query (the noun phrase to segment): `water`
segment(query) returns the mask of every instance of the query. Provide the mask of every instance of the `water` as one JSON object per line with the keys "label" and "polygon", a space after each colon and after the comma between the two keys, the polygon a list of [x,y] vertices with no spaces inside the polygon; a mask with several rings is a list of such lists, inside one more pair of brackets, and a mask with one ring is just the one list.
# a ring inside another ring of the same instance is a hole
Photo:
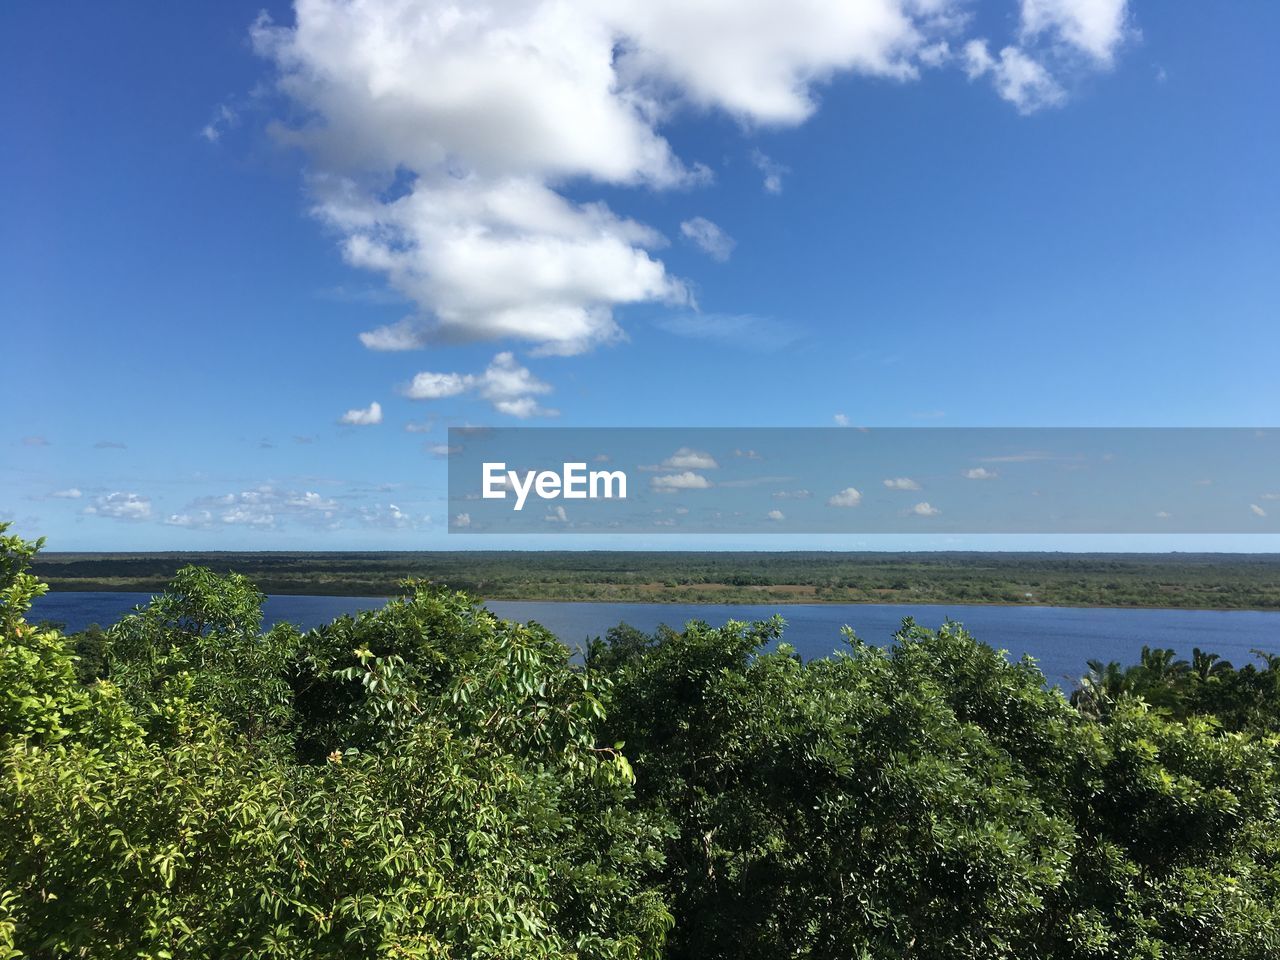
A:
{"label": "water", "polygon": [[[979,639],[1019,657],[1026,652],[1036,658],[1049,681],[1069,684],[1084,671],[1087,659],[1135,662],[1143,645],[1171,647],[1187,658],[1194,646],[1216,653],[1238,666],[1252,660],[1251,648],[1280,653],[1280,613],[1276,612],[906,604],[752,605],[714,604],[595,603],[548,601],[492,601],[487,606],[506,619],[537,621],[573,647],[623,621],[648,632],[663,623],[678,626],[697,618],[716,625],[728,619],[753,620],[779,613],[788,622],[784,637],[804,658],[826,655],[841,646],[840,628],[847,623],[867,642],[885,643],[904,617],[913,615],[920,624],[934,628],[948,618],[960,621]],[[37,602],[31,618],[62,622],[73,632],[95,622],[106,625],[149,598],[149,594],[70,592],[48,595]],[[382,606],[383,598],[308,596],[272,596],[265,602],[264,617],[267,625],[286,620],[308,629],[343,614]]]}

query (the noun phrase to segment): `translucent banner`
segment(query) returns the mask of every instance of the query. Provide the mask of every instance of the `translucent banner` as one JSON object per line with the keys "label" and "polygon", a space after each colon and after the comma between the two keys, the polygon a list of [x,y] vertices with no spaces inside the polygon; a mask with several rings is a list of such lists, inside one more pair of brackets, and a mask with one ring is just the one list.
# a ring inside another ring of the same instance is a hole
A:
{"label": "translucent banner", "polygon": [[1280,533],[1280,430],[1239,428],[455,428],[448,430],[450,531],[457,533],[867,533]]}

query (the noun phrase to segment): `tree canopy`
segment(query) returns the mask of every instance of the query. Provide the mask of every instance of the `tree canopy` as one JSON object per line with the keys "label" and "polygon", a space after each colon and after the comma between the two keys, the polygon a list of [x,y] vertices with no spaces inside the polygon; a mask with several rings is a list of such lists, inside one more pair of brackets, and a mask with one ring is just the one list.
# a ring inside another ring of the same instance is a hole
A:
{"label": "tree canopy", "polygon": [[39,549],[0,531],[0,957],[141,957],[734,958],[1269,958],[1280,954],[1280,687],[1277,661],[1236,668],[1198,650],[1189,662],[1153,648],[1132,668],[1094,663],[1071,698],[1048,685],[1032,660],[1013,662],[951,622],[929,630],[909,620],[883,648],[848,634],[838,654],[803,662],[784,642],[781,620],[663,629],[652,635],[621,625],[577,656],[540,626],[501,621],[468,595],[413,582],[389,605],[303,633],[286,624],[262,630],[261,592],[243,577],[184,567],[164,593],[107,629],[73,637],[27,620],[41,586],[27,569]]}

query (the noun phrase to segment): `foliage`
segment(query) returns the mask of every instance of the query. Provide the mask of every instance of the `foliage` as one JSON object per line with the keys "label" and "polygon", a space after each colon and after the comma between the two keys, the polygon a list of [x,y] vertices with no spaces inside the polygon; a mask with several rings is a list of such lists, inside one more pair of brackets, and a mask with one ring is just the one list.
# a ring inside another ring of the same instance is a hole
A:
{"label": "foliage", "polygon": [[[277,629],[261,635],[257,593],[244,580],[184,570],[167,593],[107,631],[110,679],[79,686],[67,640],[8,621],[1,651],[7,681],[20,670],[30,691],[5,712],[0,814],[0,956],[197,957],[245,955],[292,957],[414,956],[639,958],[656,956],[670,919],[658,893],[643,882],[659,860],[660,831],[631,801],[632,781],[624,757],[595,741],[601,713],[598,681],[570,664],[567,650],[542,630],[502,623],[465,597],[418,586],[383,611],[345,619],[305,637]],[[23,543],[5,540],[7,588],[20,606],[32,589],[20,579]]]}
{"label": "foliage", "polygon": [[849,634],[838,655],[804,662],[782,642],[780,619],[644,633],[623,624],[589,645],[580,663],[542,627],[502,622],[466,595],[415,581],[383,609],[340,619],[303,635],[288,625],[262,631],[260,591],[244,577],[181,567],[165,592],[109,628],[70,637],[24,619],[41,586],[26,572],[38,546],[0,534],[0,957],[359,957],[655,959],[1020,958],[1269,958],[1280,954],[1279,660],[1238,669],[1198,650],[1188,662],[1155,648],[1130,668],[1094,663],[1069,702],[1028,659],[1013,663],[951,622],[931,631],[908,620],[884,649]]}

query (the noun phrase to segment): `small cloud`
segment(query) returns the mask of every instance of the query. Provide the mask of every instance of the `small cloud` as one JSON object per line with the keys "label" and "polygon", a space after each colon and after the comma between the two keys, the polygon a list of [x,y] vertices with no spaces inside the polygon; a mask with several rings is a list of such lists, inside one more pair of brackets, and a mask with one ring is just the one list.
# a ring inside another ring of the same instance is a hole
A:
{"label": "small cloud", "polygon": [[303,445],[313,444],[317,438],[313,436],[294,435],[293,440],[296,444]]}
{"label": "small cloud", "polygon": [[736,449],[732,452],[735,458],[739,458],[758,461],[762,459],[761,455],[756,451],[752,449],[744,450],[740,449]]}
{"label": "small cloud", "polygon": [[456,528],[465,528],[470,526],[472,521],[469,513],[463,513],[455,514],[453,518],[452,526]]}
{"label": "small cloud", "polygon": [[1261,495],[1260,499],[1268,501],[1273,501],[1280,500],[1280,493],[1274,492],[1269,492]]}
{"label": "small cloud", "polygon": [[606,463],[611,462],[611,457],[607,454],[600,453],[596,455],[592,458],[592,462],[599,463]]}
{"label": "small cloud", "polygon": [[782,490],[775,492],[771,495],[773,499],[780,500],[806,500],[812,498],[812,492],[806,489],[799,489],[795,490]]}
{"label": "small cloud", "polygon": [[827,504],[832,507],[849,508],[855,507],[860,504],[862,497],[861,493],[854,487],[848,487],[828,499]]}
{"label": "small cloud", "polygon": [[1257,504],[1250,504],[1250,509],[1253,514],[1259,517],[1267,517],[1267,511]]}
{"label": "small cloud", "polygon": [[767,519],[774,522],[780,522],[785,520],[785,515],[780,509],[773,509],[768,512]]}
{"label": "small cloud", "polygon": [[715,223],[701,216],[681,222],[680,229],[682,234],[713,259],[719,262],[725,262],[729,259],[736,242]]}
{"label": "small cloud", "polygon": [[217,143],[226,131],[238,125],[239,121],[239,115],[234,109],[225,104],[219,104],[214,110],[211,119],[200,131],[200,135],[210,143]]}
{"label": "small cloud", "polygon": [[140,496],[134,493],[116,492],[100,496],[82,511],[86,515],[104,517],[128,521],[143,521],[151,518],[151,503],[149,498]]}
{"label": "small cloud", "polygon": [[661,465],[666,468],[680,470],[715,469],[719,466],[716,460],[708,453],[686,447],[682,447],[664,461]]}
{"label": "small cloud", "polygon": [[213,519],[212,513],[206,510],[193,513],[172,514],[163,521],[165,525],[183,528],[204,528],[212,525]]}
{"label": "small cloud", "polygon": [[1199,486],[1211,486],[1215,482],[1211,479],[1202,479],[1194,481],[1194,485]]}
{"label": "small cloud", "polygon": [[772,159],[757,148],[751,152],[751,161],[763,175],[763,186],[767,193],[780,194],[782,190],[782,177],[789,172],[788,168]]}
{"label": "small cloud", "polygon": [[911,511],[913,515],[922,516],[935,516],[940,514],[941,510],[933,506],[927,502],[921,502],[914,505]]}
{"label": "small cloud", "polygon": [[557,506],[551,512],[544,516],[544,521],[554,523],[565,524],[569,523],[566,511],[563,506]]}
{"label": "small cloud", "polygon": [[674,492],[680,490],[708,489],[713,485],[706,477],[691,471],[676,474],[655,476],[651,478],[650,485],[655,492]]}
{"label": "small cloud", "polygon": [[1170,512],[1161,510],[1163,511],[1159,511],[1154,515],[1159,519],[1169,519],[1173,516]]}
{"label": "small cloud", "polygon": [[973,480],[989,480],[998,478],[999,474],[995,471],[989,470],[984,467],[976,467],[964,471],[963,476],[968,479]]}
{"label": "small cloud", "polygon": [[120,450],[127,449],[126,444],[121,442],[103,440],[95,443],[94,446],[95,449],[116,449]]}
{"label": "small cloud", "polygon": [[348,410],[339,420],[339,424],[362,426],[379,424],[382,420],[382,409],[379,402],[374,401],[366,408],[357,408]]}
{"label": "small cloud", "polygon": [[45,437],[37,435],[25,436],[22,440],[23,445],[30,447],[42,447],[51,446],[50,442]]}
{"label": "small cloud", "polygon": [[907,491],[915,491],[920,489],[920,485],[914,480],[908,477],[900,477],[896,478],[888,478],[883,480],[883,485],[887,488],[892,490]]}
{"label": "small cloud", "polygon": [[405,423],[404,430],[409,433],[415,434],[428,433],[433,429],[434,424],[434,420],[429,420],[425,421],[412,421]]}
{"label": "small cloud", "polygon": [[458,445],[438,444],[432,444],[427,446],[427,450],[434,456],[441,459],[446,459],[450,456],[462,452],[462,447]]}
{"label": "small cloud", "polygon": [[850,426],[850,419],[845,413],[837,413],[833,415],[833,420],[836,426],[841,427],[846,427]]}
{"label": "small cloud", "polygon": [[1028,115],[1045,108],[1061,105],[1066,100],[1066,93],[1044,66],[1017,47],[1005,46],[995,58],[989,51],[985,40],[974,39],[968,42],[962,49],[962,58],[966,74],[970,80],[989,75],[998,95],[1003,99],[1013,104],[1020,114]]}
{"label": "small cloud", "polygon": [[83,495],[80,489],[74,487],[56,491],[50,494],[50,497],[56,499],[80,499]]}
{"label": "small cloud", "polygon": [[559,411],[541,407],[534,397],[551,392],[552,387],[534,376],[530,370],[520,365],[511,352],[503,352],[496,355],[482,374],[461,374],[454,372],[420,372],[403,391],[409,398],[419,400],[435,400],[473,392],[492,404],[495,411],[521,419],[537,416],[557,416]]}

